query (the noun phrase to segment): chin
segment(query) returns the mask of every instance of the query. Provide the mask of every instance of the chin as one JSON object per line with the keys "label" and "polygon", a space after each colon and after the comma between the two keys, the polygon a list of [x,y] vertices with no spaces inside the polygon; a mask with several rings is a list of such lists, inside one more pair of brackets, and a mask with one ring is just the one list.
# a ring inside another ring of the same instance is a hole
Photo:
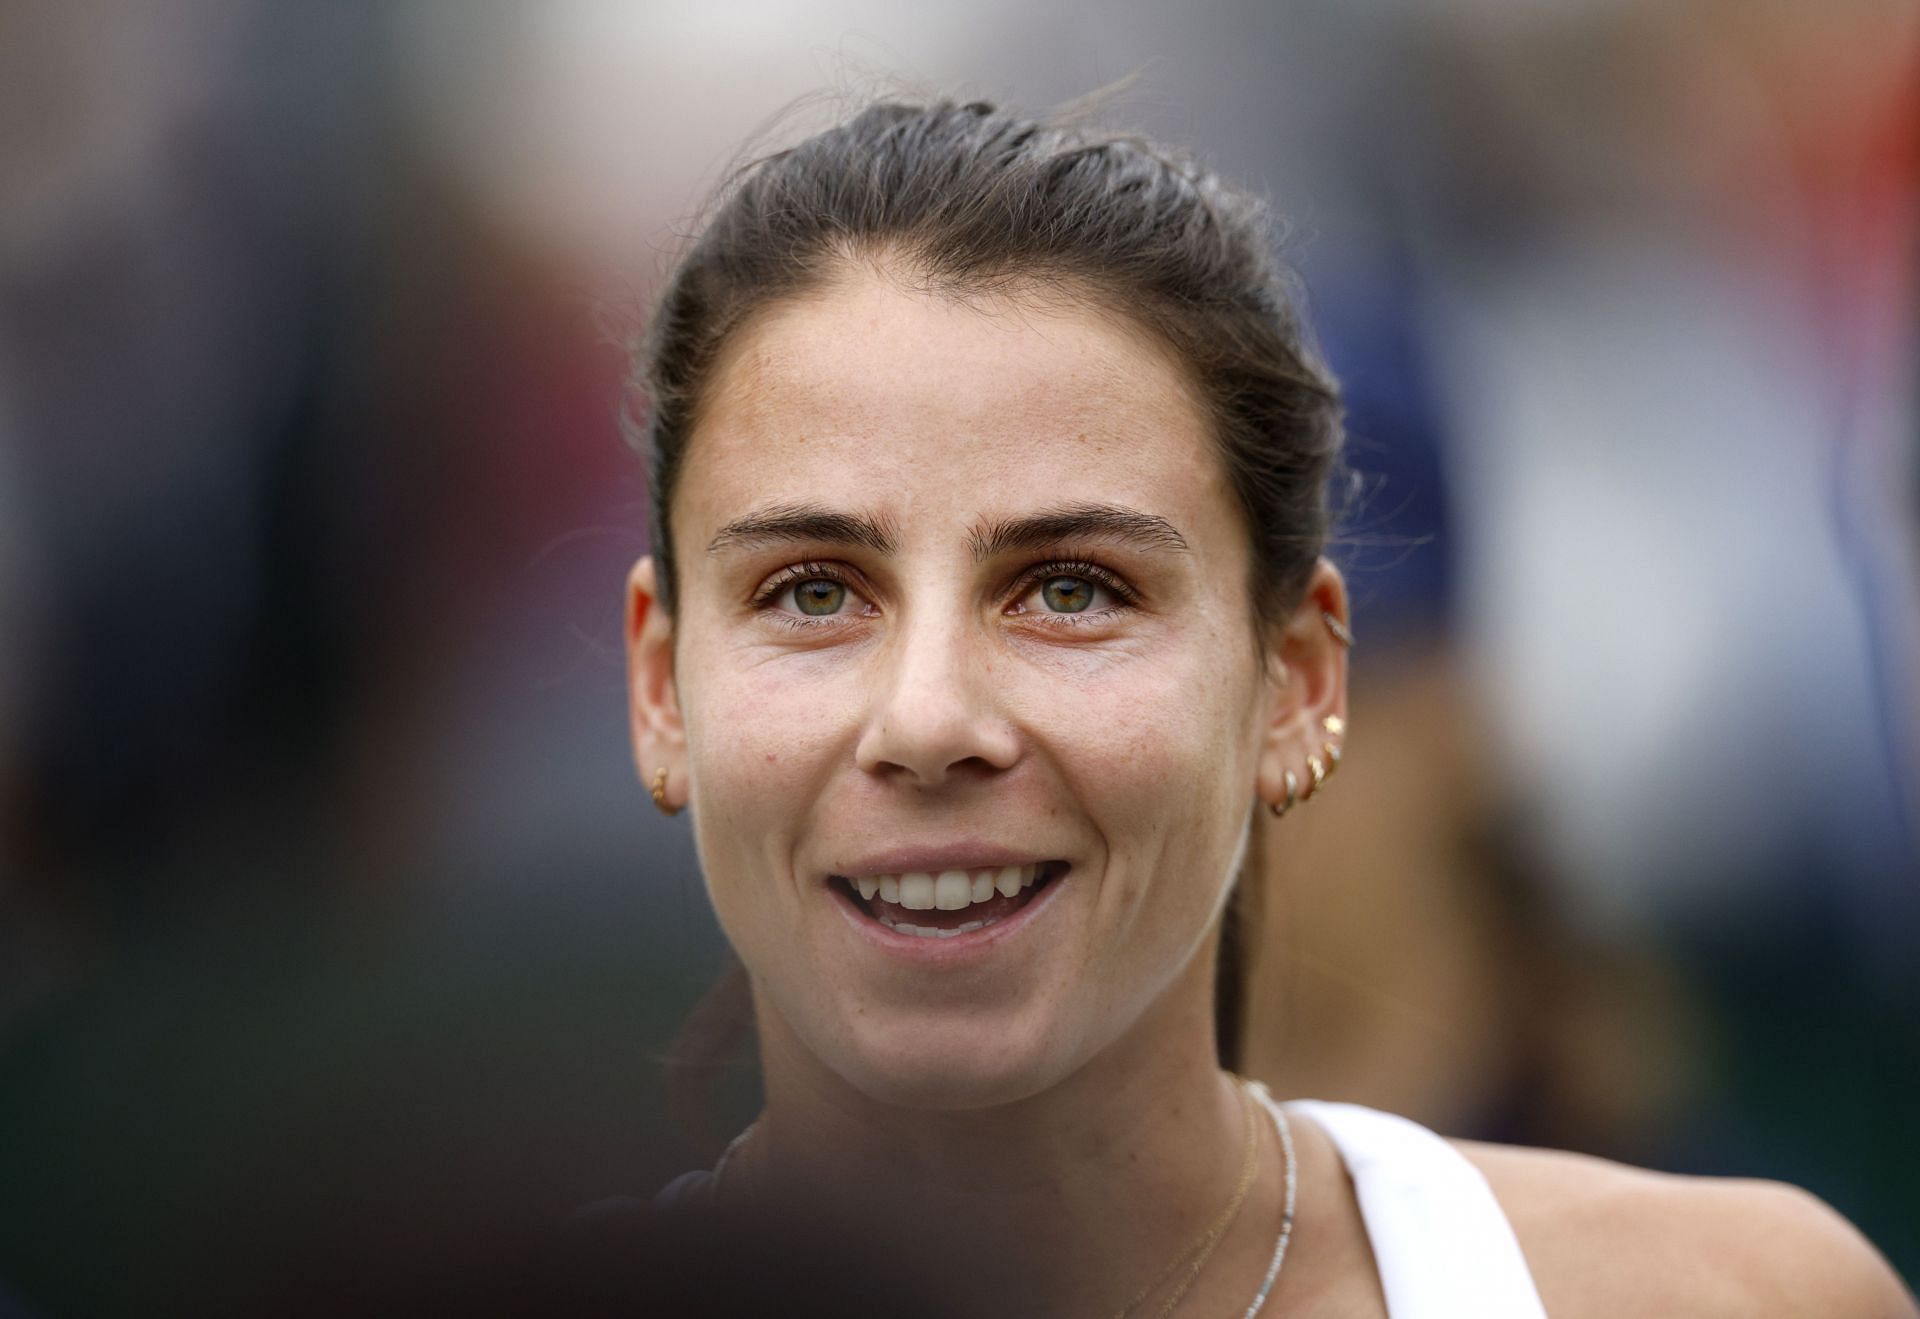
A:
{"label": "chin", "polygon": [[838,1047],[823,1055],[823,1060],[849,1084],[876,1102],[908,1108],[950,1111],[987,1109],[1021,1101],[1054,1086],[1074,1069],[1072,1061],[1064,1058],[1058,1043],[1059,1031],[1040,1028],[1040,1023],[1010,1023],[996,1014],[992,1020],[928,1020],[921,1014],[888,1014],[878,1020],[870,1014],[852,1020]]}

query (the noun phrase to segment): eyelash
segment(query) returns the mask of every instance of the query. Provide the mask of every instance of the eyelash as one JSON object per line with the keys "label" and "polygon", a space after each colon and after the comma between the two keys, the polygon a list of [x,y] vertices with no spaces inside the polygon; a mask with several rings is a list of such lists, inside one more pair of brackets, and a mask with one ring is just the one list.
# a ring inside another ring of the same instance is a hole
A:
{"label": "eyelash", "polygon": [[[1052,560],[1029,567],[1008,591],[1017,601],[1051,577],[1068,576],[1086,579],[1108,589],[1119,603],[1102,609],[1070,613],[1035,611],[1032,616],[1047,618],[1047,626],[1077,627],[1138,605],[1139,593],[1118,575],[1100,565],[1084,560]],[[794,629],[846,624],[840,616],[803,617],[776,610],[774,605],[788,587],[810,580],[830,580],[857,592],[860,584],[838,564],[822,561],[808,561],[783,568],[761,586],[750,600],[751,607]]]}
{"label": "eyelash", "polygon": [[1035,565],[1026,571],[1011,590],[1015,598],[1019,600],[1052,577],[1063,576],[1082,578],[1104,587],[1112,593],[1118,603],[1105,608],[1074,613],[1035,611],[1032,616],[1048,620],[1046,625],[1064,627],[1083,626],[1136,606],[1140,597],[1137,591],[1116,574],[1098,564],[1082,560],[1055,560]]}

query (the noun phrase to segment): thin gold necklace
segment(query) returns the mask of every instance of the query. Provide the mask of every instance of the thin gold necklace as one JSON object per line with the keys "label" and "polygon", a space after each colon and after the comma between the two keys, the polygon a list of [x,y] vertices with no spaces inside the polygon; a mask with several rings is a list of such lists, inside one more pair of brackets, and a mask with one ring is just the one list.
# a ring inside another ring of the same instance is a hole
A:
{"label": "thin gold necklace", "polygon": [[1236,1091],[1245,1117],[1242,1165],[1233,1195],[1223,1210],[1160,1274],[1143,1286],[1115,1315],[1115,1319],[1125,1319],[1185,1264],[1187,1272],[1159,1310],[1160,1319],[1170,1315],[1190,1288],[1240,1212],[1253,1183],[1258,1161],[1257,1105],[1236,1077]]}
{"label": "thin gold necklace", "polygon": [[[1242,1319],[1255,1319],[1264,1306],[1284,1262],[1294,1223],[1297,1197],[1297,1167],[1289,1122],[1283,1108],[1271,1099],[1263,1084],[1233,1077],[1249,1120],[1242,1167],[1232,1200],[1206,1231],[1118,1312],[1115,1319],[1124,1319],[1186,1261],[1187,1273],[1176,1290],[1161,1307],[1158,1319],[1165,1319],[1182,1300],[1242,1208],[1257,1169],[1256,1104],[1271,1116],[1283,1150],[1284,1201],[1282,1222],[1263,1281]],[[722,1179],[729,1165],[760,1124],[757,1118],[728,1143],[712,1170],[712,1200],[718,1202]]]}

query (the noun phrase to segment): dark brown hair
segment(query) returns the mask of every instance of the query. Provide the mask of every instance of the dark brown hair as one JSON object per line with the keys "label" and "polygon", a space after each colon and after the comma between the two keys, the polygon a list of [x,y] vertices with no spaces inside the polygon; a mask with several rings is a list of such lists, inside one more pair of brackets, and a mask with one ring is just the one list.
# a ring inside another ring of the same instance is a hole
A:
{"label": "dark brown hair", "polygon": [[[652,542],[662,606],[671,612],[677,587],[671,504],[704,396],[723,348],[751,317],[775,304],[824,291],[855,262],[873,262],[921,292],[960,299],[997,294],[1056,297],[1097,305],[1156,334],[1187,367],[1211,418],[1214,437],[1253,548],[1249,597],[1259,636],[1290,614],[1329,535],[1329,484],[1339,460],[1342,429],[1338,388],[1317,360],[1296,305],[1293,280],[1275,261],[1269,217],[1262,203],[1187,157],[1141,139],[1028,118],[981,103],[885,101],[870,105],[837,126],[743,167],[723,186],[703,227],[666,282],[636,363],[648,404],[643,438],[651,476]],[[1241,1023],[1241,988],[1258,894],[1242,879],[1223,939],[1217,985],[1217,1032],[1224,1065],[1235,1064]],[[673,1057],[685,1071],[710,1067],[716,1033],[708,1010],[696,1012]],[[737,980],[724,994],[739,1000]]]}

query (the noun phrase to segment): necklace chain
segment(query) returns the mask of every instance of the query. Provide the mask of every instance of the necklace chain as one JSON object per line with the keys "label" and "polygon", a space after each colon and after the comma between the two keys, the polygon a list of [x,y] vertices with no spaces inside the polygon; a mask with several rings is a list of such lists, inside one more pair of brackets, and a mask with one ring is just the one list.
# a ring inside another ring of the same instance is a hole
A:
{"label": "necklace chain", "polygon": [[1251,1094],[1272,1118],[1282,1145],[1284,1173],[1284,1197],[1282,1223],[1268,1267],[1256,1296],[1245,1312],[1243,1319],[1255,1319],[1264,1305],[1283,1265],[1294,1224],[1297,1201],[1297,1165],[1289,1121],[1282,1106],[1273,1100],[1264,1085],[1258,1082],[1244,1082]]}
{"label": "necklace chain", "polygon": [[[1121,1309],[1114,1319],[1124,1319],[1185,1262],[1187,1274],[1159,1311],[1159,1319],[1167,1319],[1193,1284],[1244,1205],[1258,1165],[1254,1104],[1265,1110],[1274,1122],[1283,1153],[1284,1201],[1281,1226],[1262,1283],[1242,1319],[1256,1319],[1271,1292],[1283,1264],[1294,1225],[1297,1196],[1297,1169],[1289,1119],[1261,1082],[1234,1077],[1248,1120],[1242,1169],[1231,1201],[1205,1232]],[[759,1125],[757,1118],[728,1143],[712,1170],[712,1196],[717,1202],[726,1170]]]}
{"label": "necklace chain", "polygon": [[1114,1319],[1125,1319],[1185,1264],[1186,1274],[1158,1312],[1160,1319],[1170,1316],[1192,1285],[1238,1215],[1253,1183],[1258,1164],[1257,1106],[1241,1084],[1234,1086],[1244,1114],[1244,1127],[1242,1164],[1234,1191],[1227,1205],[1206,1228],[1153,1279],[1141,1287],[1117,1313]]}

